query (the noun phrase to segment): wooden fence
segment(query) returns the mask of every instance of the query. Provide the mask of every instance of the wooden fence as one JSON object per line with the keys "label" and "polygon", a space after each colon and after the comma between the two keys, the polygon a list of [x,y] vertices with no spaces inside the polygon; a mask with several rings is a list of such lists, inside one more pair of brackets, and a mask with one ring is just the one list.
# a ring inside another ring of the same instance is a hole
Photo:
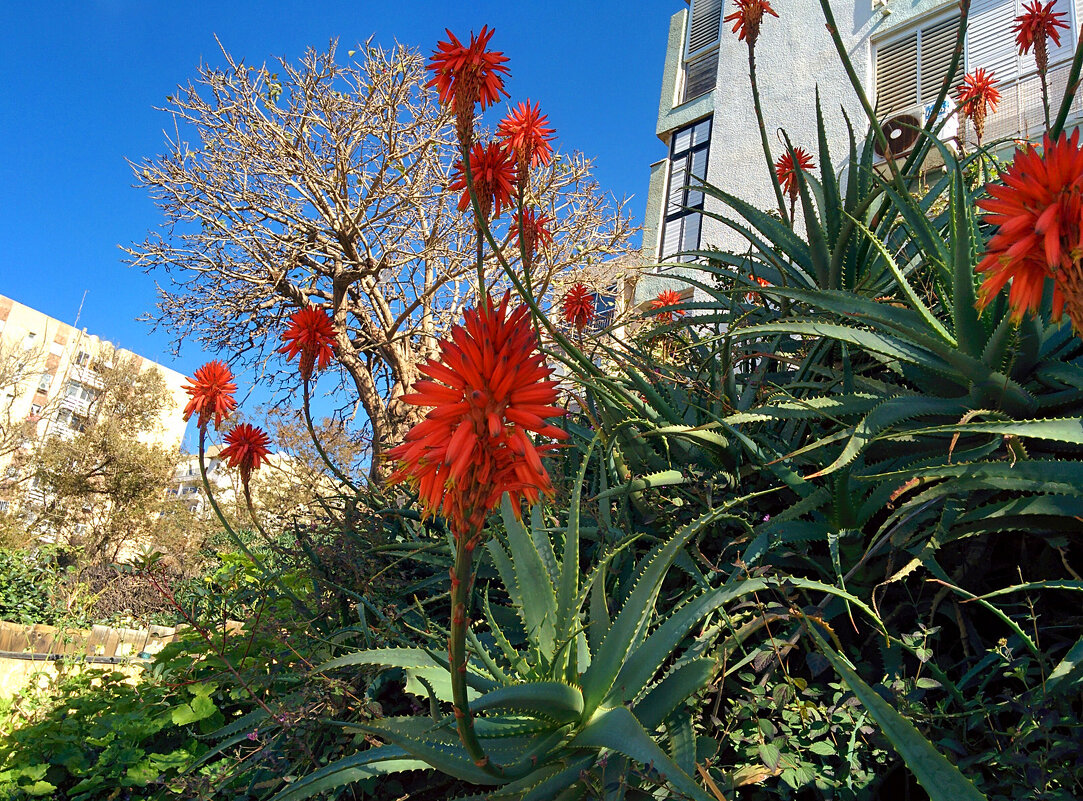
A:
{"label": "wooden fence", "polygon": [[172,627],[150,626],[144,629],[112,628],[97,624],[88,630],[61,629],[41,624],[24,625],[0,621],[0,654],[80,655],[91,657],[124,658],[153,655],[176,637],[177,629]]}

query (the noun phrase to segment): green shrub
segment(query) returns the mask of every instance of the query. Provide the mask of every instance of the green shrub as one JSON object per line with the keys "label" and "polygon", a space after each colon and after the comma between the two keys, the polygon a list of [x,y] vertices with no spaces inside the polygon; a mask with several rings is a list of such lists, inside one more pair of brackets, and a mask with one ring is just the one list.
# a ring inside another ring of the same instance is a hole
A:
{"label": "green shrub", "polygon": [[54,555],[49,552],[2,548],[0,552],[0,620],[18,623],[56,625],[66,617],[66,610],[60,599],[64,572],[57,567]]}
{"label": "green shrub", "polygon": [[[38,697],[29,698],[29,717],[0,740],[0,798],[15,800],[41,798],[87,801],[146,798],[170,785],[193,759],[205,750],[195,736],[198,730],[216,727],[223,720],[215,702],[216,684],[204,681],[174,688],[145,676],[134,682],[119,672],[84,670],[62,674]],[[3,727],[18,723],[13,709]]]}

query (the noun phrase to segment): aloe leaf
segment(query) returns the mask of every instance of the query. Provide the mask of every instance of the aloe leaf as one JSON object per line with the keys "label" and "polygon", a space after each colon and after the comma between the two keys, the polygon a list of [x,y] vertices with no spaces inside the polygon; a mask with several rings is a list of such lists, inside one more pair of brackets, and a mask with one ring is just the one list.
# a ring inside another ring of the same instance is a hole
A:
{"label": "aloe leaf", "polygon": [[345,785],[377,776],[415,770],[428,770],[432,767],[424,761],[410,758],[406,751],[396,746],[379,746],[336,761],[303,777],[275,795],[270,801],[301,801]]}
{"label": "aloe leaf", "polygon": [[632,590],[599,646],[590,666],[582,677],[582,684],[586,714],[592,713],[608,693],[637,637],[653,612],[654,603],[663,579],[678,551],[695,535],[706,527],[723,519],[732,518],[728,506],[722,506],[703,515],[685,526],[667,542],[653,550],[647,559]]}
{"label": "aloe leaf", "polygon": [[679,485],[688,482],[687,477],[678,470],[665,470],[632,480],[620,486],[611,488],[594,497],[595,501],[602,500],[619,495],[637,492],[656,487]]}
{"label": "aloe leaf", "polygon": [[502,499],[501,511],[507,534],[518,597],[522,599],[519,609],[529,638],[548,661],[553,657],[555,642],[556,599],[554,586],[533,538],[515,512],[506,492]]}
{"label": "aloe leaf", "polygon": [[[612,681],[611,688],[606,698],[606,703],[621,704],[635,700],[693,627],[708,614],[728,602],[743,595],[767,589],[768,583],[760,579],[750,579],[703,593],[671,613],[645,640],[627,655]],[[600,652],[596,660],[602,659]]]}
{"label": "aloe leaf", "polygon": [[1083,677],[1083,636],[1072,647],[1065,656],[1057,665],[1045,681],[1045,688],[1047,693],[1060,693],[1072,691]]}
{"label": "aloe leaf", "polygon": [[932,801],[986,801],[986,797],[950,762],[905,718],[858,676],[842,657],[833,650],[813,626],[808,627],[820,650],[879,726]]}
{"label": "aloe leaf", "polygon": [[558,794],[580,783],[582,773],[592,765],[595,759],[593,754],[589,756],[570,759],[566,762],[566,767],[561,766],[559,770],[535,784],[527,791],[522,794],[521,801],[554,801],[559,798]]}
{"label": "aloe leaf", "polygon": [[872,411],[857,425],[845,446],[832,463],[806,478],[810,479],[825,476],[843,467],[851,462],[871,443],[891,427],[901,422],[917,417],[936,415],[962,415],[967,409],[961,401],[943,398],[902,396],[886,400]]}
{"label": "aloe leaf", "polygon": [[487,590],[482,597],[483,608],[489,631],[508,664],[515,671],[522,675],[530,671],[525,661],[512,645],[493,615]]}
{"label": "aloe leaf", "polygon": [[536,503],[531,509],[530,526],[529,531],[534,545],[547,571],[550,581],[555,587],[559,579],[559,571],[551,538],[550,532],[545,523],[542,503]]}
{"label": "aloe leaf", "polygon": [[577,688],[558,682],[523,682],[486,693],[471,702],[471,710],[477,712],[493,709],[506,709],[544,717],[560,723],[570,722],[578,719],[583,711],[583,695]]}
{"label": "aloe leaf", "polygon": [[951,302],[954,321],[955,335],[964,353],[971,356],[980,355],[987,341],[976,310],[976,294],[974,284],[974,242],[970,211],[970,198],[965,186],[961,170],[955,165],[951,190],[949,197],[952,210],[951,235],[953,282]]}
{"label": "aloe leaf", "polygon": [[1006,436],[1014,436],[1080,445],[1083,444],[1083,417],[1039,420],[1015,420],[1007,422],[988,422],[968,423],[920,428],[907,431],[905,435],[918,437],[939,434],[957,433],[962,435],[971,434],[986,434]]}
{"label": "aloe leaf", "polygon": [[643,697],[633,708],[637,718],[646,730],[652,731],[660,725],[692,695],[706,687],[720,668],[716,660],[703,657],[696,657],[677,666]]}
{"label": "aloe leaf", "polygon": [[667,717],[665,724],[666,731],[669,739],[669,749],[671,757],[681,770],[691,776],[696,772],[696,738],[693,726],[692,716],[686,711],[677,711]]}
{"label": "aloe leaf", "polygon": [[[353,665],[369,665],[400,668],[406,672],[409,680],[414,677],[424,678],[441,700],[451,701],[450,675],[446,663],[438,662],[427,650],[412,648],[392,648],[361,651],[347,654],[317,666],[313,671],[318,673]],[[479,674],[480,666],[472,662],[466,676],[471,698],[477,692],[491,691],[501,686],[497,681]],[[428,694],[418,690],[417,694],[424,698]]]}
{"label": "aloe leaf", "polygon": [[[579,609],[578,599],[580,574],[579,551],[579,536],[581,496],[588,466],[598,440],[596,436],[588,444],[573,486],[569,507],[568,522],[564,537],[560,563],[560,572],[557,596],[557,614],[555,630],[557,638],[566,639],[578,625]],[[564,675],[567,680],[573,680],[577,677],[575,669],[578,661],[578,653],[568,660],[568,668]]]}
{"label": "aloe leaf", "polygon": [[713,801],[688,774],[681,770],[677,765],[646,732],[632,713],[624,706],[599,711],[571,743],[572,747],[609,749],[643,765],[650,765],[663,776],[674,789],[698,801]]}
{"label": "aloe leaf", "polygon": [[[444,728],[427,718],[400,717],[396,718],[386,718],[371,722],[359,722],[353,725],[358,729],[376,735],[400,747],[409,754],[442,772],[459,779],[481,785],[503,784],[504,781],[476,765],[462,746],[455,731]],[[486,747],[491,756],[493,749],[488,743]]]}

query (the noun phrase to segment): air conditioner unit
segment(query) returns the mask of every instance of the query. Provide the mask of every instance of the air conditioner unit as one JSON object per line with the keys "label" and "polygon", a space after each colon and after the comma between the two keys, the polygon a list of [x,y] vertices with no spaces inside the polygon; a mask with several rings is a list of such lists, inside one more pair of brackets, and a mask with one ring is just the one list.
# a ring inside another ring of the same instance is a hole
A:
{"label": "air conditioner unit", "polygon": [[[919,142],[922,129],[934,111],[935,102],[929,102],[906,110],[892,113],[881,121],[881,127],[887,140],[887,148],[878,138],[874,139],[873,145],[876,156],[874,160],[875,166],[885,164],[889,154],[897,160],[903,160]],[[938,137],[953,153],[958,151],[958,118],[955,112],[955,103],[949,98],[944,99],[934,124],[934,128],[946,119],[946,123],[940,129]],[[924,170],[943,165],[943,159],[938,149],[934,147],[930,151],[923,165]]]}

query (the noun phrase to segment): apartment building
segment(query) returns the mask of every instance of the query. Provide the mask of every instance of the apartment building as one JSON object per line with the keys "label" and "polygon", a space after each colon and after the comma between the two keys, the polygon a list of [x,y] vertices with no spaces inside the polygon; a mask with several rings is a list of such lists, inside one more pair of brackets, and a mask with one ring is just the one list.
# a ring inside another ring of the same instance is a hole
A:
{"label": "apartment building", "polygon": [[[18,454],[25,449],[39,446],[53,437],[71,438],[85,428],[92,406],[103,384],[94,366],[118,356],[133,357],[130,352],[116,349],[106,341],[0,294],[0,479],[13,479]],[[173,402],[145,436],[145,441],[169,448],[178,447],[186,429],[182,415],[187,396],[183,389],[185,378],[181,373],[140,357],[142,369],[157,369],[165,381]]]}
{"label": "apartment building", "polygon": [[[676,253],[703,247],[745,250],[748,242],[723,223],[699,212],[734,214],[694,189],[695,179],[704,179],[766,210],[776,206],[751,97],[747,46],[721,20],[734,9],[734,0],[692,0],[671,17],[656,133],[669,152],[651,167],[642,254],[646,264],[676,261]],[[853,65],[882,122],[924,123],[948,71],[960,21],[958,0],[830,0],[838,30]],[[773,0],[779,18],[765,16],[756,49],[758,83],[770,144],[776,159],[786,148],[776,132],[785,130],[793,145],[817,152],[815,101],[818,88],[836,173],[844,168],[849,143],[843,107],[853,122],[859,141],[867,129],[867,121],[826,28],[819,0]],[[972,0],[965,45],[963,71],[993,70],[1002,98],[998,111],[987,119],[984,140],[1036,137],[1044,128],[1040,83],[1032,54],[1019,56],[1011,28],[1024,0]],[[1049,68],[1050,95],[1060,101],[1083,16],[1083,0],[1057,0],[1055,8],[1069,25],[1056,48],[1050,41]],[[637,301],[655,296],[660,289],[681,288],[680,268],[658,268],[640,281]],[[944,128],[945,138],[968,144],[974,133],[956,125]],[[1077,122],[1083,111],[1083,94],[1076,99],[1069,122]]]}

